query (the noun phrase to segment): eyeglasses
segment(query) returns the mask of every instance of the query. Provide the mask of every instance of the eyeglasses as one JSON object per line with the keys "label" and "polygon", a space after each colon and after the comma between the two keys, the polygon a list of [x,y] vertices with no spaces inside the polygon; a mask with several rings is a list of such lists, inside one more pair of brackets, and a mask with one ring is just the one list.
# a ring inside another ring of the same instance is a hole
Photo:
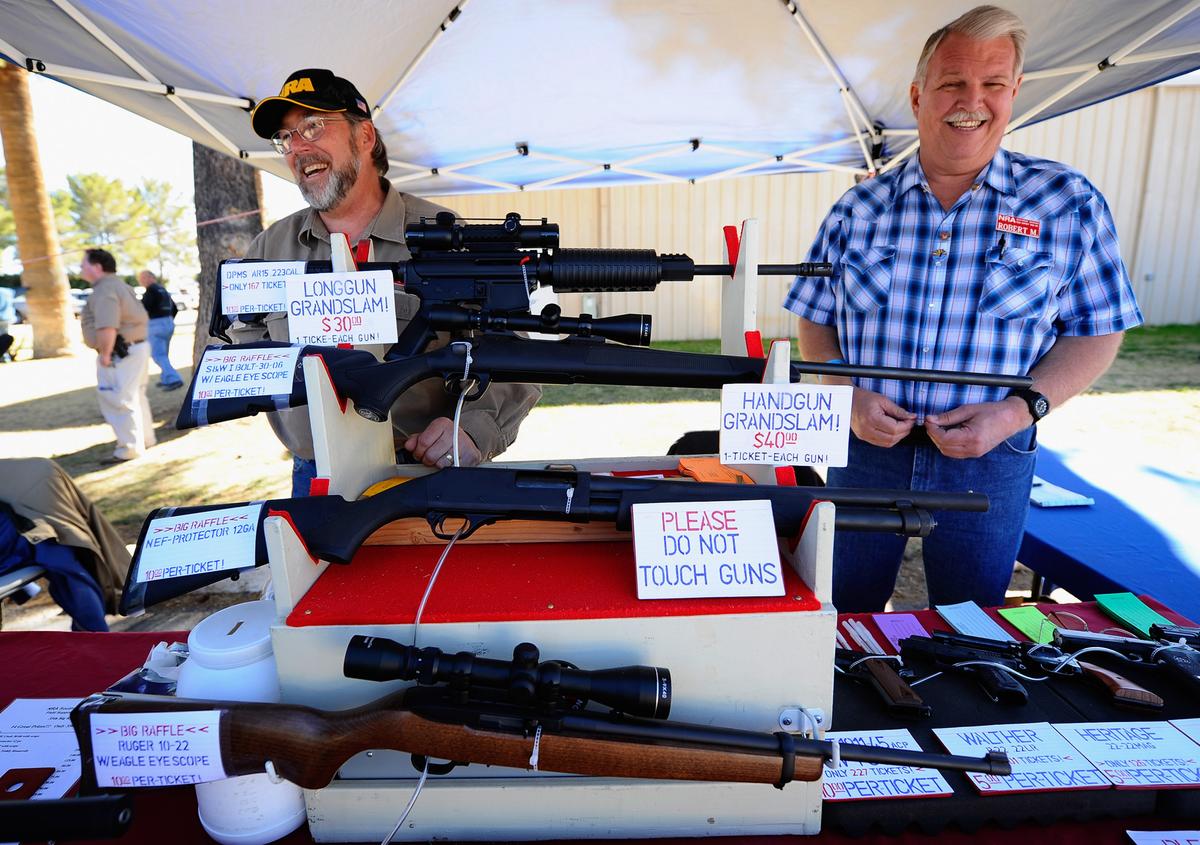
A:
{"label": "eyeglasses", "polygon": [[274,133],[270,140],[276,151],[285,155],[291,152],[293,135],[297,135],[306,142],[313,142],[320,138],[329,122],[348,122],[343,118],[335,118],[323,115],[312,115],[301,120],[294,129],[282,129]]}

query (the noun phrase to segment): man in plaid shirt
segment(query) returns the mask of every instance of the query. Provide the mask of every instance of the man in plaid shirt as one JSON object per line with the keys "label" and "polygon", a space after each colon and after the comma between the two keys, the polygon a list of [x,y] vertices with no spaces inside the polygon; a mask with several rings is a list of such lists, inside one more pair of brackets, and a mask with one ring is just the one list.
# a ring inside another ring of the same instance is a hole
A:
{"label": "man in plaid shirt", "polygon": [[[1003,151],[999,146],[1020,86],[1026,30],[1019,18],[1003,9],[982,5],[931,35],[920,58],[910,93],[920,141],[919,153],[904,164],[847,192],[826,217],[808,260],[833,262],[833,278],[797,278],[784,304],[799,316],[799,345],[806,360],[1032,375],[1033,391],[867,379],[855,380],[848,467],[828,470],[831,486],[984,491],[991,501],[988,514],[943,513],[923,548],[930,605],[973,600],[986,606],[1002,603],[1023,532],[1036,451],[1035,422],[1087,387],[1112,364],[1125,330],[1141,323],[1107,203],[1085,176],[1062,164]],[[893,590],[906,542],[900,537],[846,532],[835,543],[834,602],[841,612],[882,610]]]}

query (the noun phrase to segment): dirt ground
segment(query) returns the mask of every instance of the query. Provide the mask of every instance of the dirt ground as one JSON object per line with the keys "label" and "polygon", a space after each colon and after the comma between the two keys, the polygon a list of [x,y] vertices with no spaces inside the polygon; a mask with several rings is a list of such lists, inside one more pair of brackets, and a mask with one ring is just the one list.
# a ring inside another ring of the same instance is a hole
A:
{"label": "dirt ground", "polygon": [[[112,452],[112,431],[101,419],[95,399],[94,355],[81,346],[75,357],[44,360],[20,359],[31,346],[27,326],[15,326],[19,361],[0,366],[0,457],[46,456],[54,458],[70,473],[131,544],[147,512],[161,506],[248,501],[289,495],[290,461],[263,418],[246,419],[186,432],[174,431],[174,420],[184,391],[166,392],[156,388],[157,368],[151,363],[150,400],[160,444],[136,462],[109,467],[100,462]],[[1039,427],[1042,442],[1104,452],[1135,450],[1183,475],[1200,479],[1200,343],[1150,350],[1117,363],[1092,391],[1055,410]],[[502,459],[529,460],[664,454],[668,446],[685,431],[716,426],[717,404],[712,402],[676,402],[651,405],[563,406],[536,408],[523,425],[519,439]],[[262,577],[168,602],[137,619],[109,618],[113,630],[183,630],[224,605],[244,600],[264,583]],[[3,624],[7,630],[69,629],[69,620],[44,593],[21,607],[4,601]],[[926,606],[918,541],[912,541],[892,605],[896,610]],[[187,381],[195,312],[181,312],[171,357]],[[1028,590],[1029,573],[1019,566],[1010,591]]]}

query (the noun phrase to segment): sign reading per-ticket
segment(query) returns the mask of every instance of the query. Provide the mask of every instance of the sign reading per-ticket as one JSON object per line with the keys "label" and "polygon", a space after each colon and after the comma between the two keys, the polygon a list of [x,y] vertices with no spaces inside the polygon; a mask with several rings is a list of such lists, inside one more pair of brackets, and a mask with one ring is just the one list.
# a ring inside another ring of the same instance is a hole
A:
{"label": "sign reading per-ticket", "polygon": [[242,506],[171,516],[157,517],[150,522],[137,553],[137,582],[147,582],[213,572],[251,567],[255,565],[255,551],[261,502]]}
{"label": "sign reading per-ticket", "polygon": [[850,386],[795,384],[752,385],[730,384],[722,388],[720,448],[721,463],[728,465],[748,464],[845,466],[847,462],[852,390]]}
{"label": "sign reading per-ticket", "polygon": [[90,713],[90,726],[95,774],[99,787],[160,787],[220,780],[226,777],[221,758],[219,728],[220,710],[168,713]]}
{"label": "sign reading per-ticket", "polygon": [[227,263],[221,266],[221,310],[226,315],[252,314],[285,311],[287,306],[285,279],[289,276],[303,274],[307,265],[304,261],[269,261],[265,262]]}
{"label": "sign reading per-ticket", "polygon": [[209,349],[204,352],[195,377],[193,401],[203,401],[239,397],[291,395],[300,347],[292,346],[283,348]]}
{"label": "sign reading per-ticket", "polygon": [[771,503],[766,500],[670,503],[635,503],[632,509],[638,599],[693,598],[723,596],[767,596],[784,594],[784,585]]}

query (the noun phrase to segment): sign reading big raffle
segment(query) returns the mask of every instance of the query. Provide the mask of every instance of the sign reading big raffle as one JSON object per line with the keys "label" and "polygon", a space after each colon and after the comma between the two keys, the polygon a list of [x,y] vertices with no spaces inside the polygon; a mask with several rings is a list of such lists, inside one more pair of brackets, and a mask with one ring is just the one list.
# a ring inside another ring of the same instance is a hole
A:
{"label": "sign reading big raffle", "polygon": [[726,384],[722,390],[720,441],[720,461],[726,465],[748,464],[846,466],[848,458],[852,387],[803,384],[780,384],[762,385]]}
{"label": "sign reading big raffle", "polygon": [[212,348],[205,351],[196,372],[193,401],[202,401],[235,397],[272,396],[292,393],[300,346],[283,348]]}
{"label": "sign reading big raffle", "polygon": [[198,574],[245,568],[254,566],[259,516],[262,506],[258,503],[249,505],[155,518],[149,524],[137,552],[136,569],[136,582],[147,582]]}
{"label": "sign reading big raffle", "polygon": [[221,758],[219,730],[220,710],[169,713],[92,713],[89,720],[96,780],[99,787],[156,787],[198,783],[224,779],[226,775]]}
{"label": "sign reading big raffle", "polygon": [[285,279],[289,276],[303,274],[306,266],[305,261],[270,261],[266,262],[225,263],[221,265],[221,309],[223,314],[231,315],[285,311],[287,303]]}
{"label": "sign reading big raffle", "polygon": [[726,596],[768,596],[784,594],[783,574],[780,564],[774,519],[770,502],[766,500],[670,503],[634,503],[632,513],[638,599],[669,599]]}
{"label": "sign reading big raffle", "polygon": [[395,311],[393,274],[386,270],[294,275],[286,279],[288,326],[291,343],[319,345],[394,343],[398,338]]}

